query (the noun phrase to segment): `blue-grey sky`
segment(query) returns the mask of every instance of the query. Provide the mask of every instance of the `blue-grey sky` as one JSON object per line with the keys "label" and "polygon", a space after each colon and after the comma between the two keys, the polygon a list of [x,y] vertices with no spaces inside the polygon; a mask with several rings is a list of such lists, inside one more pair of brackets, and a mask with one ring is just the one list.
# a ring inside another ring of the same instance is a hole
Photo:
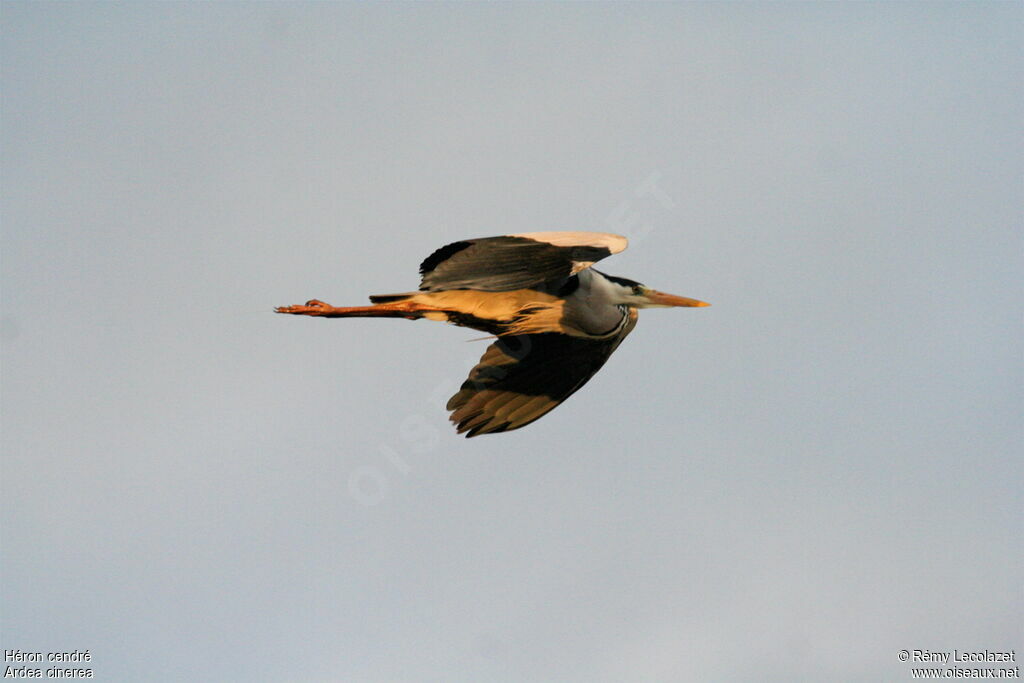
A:
{"label": "blue-grey sky", "polygon": [[[1022,5],[1018,3],[243,4],[5,2],[0,6],[2,213],[2,648],[41,651],[88,649],[99,681],[732,681],[911,680],[899,650],[1024,650],[1022,622],[1022,177]],[[711,301],[711,309],[649,310],[600,374],[559,409],[522,431],[464,440],[447,425],[444,403],[485,348],[479,333],[424,321],[299,319],[271,314],[272,307],[318,297],[340,306],[417,286],[416,265],[437,246],[462,238],[540,230],[606,230],[631,236],[631,248],[601,268],[672,293]]]}

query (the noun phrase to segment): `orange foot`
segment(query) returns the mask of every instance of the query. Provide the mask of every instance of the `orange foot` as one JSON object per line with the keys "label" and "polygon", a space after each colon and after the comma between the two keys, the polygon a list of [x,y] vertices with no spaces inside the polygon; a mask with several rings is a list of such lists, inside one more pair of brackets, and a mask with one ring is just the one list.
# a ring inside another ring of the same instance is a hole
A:
{"label": "orange foot", "polygon": [[308,301],[303,305],[284,306],[275,308],[275,312],[280,313],[306,315],[318,316],[319,315],[324,315],[334,310],[334,307],[319,300],[314,299]]}

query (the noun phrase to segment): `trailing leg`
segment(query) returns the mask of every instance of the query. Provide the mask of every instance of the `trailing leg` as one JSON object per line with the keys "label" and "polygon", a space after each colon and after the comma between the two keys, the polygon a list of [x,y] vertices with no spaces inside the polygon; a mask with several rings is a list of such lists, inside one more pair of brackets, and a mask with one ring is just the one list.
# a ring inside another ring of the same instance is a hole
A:
{"label": "trailing leg", "polygon": [[275,312],[298,315],[304,315],[333,318],[340,317],[398,317],[410,319],[417,319],[423,316],[428,311],[437,310],[422,305],[407,301],[367,306],[343,307],[335,307],[315,299],[307,302],[303,305],[284,306],[275,308]]}

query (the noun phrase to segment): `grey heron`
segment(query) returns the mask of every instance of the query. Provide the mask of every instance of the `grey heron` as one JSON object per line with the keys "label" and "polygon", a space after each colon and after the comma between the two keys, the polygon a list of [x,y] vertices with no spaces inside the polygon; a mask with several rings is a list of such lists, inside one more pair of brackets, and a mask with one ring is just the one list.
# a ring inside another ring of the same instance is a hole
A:
{"label": "grey heron", "polygon": [[301,305],[277,307],[277,313],[323,317],[389,317],[437,320],[482,331],[496,338],[446,405],[458,432],[471,436],[519,429],[547,414],[581,387],[601,368],[611,354],[634,328],[640,308],[709,306],[703,301],[658,292],[630,279],[606,275],[591,267],[596,261],[626,249],[627,238],[614,234],[591,232],[539,232],[462,240],[440,247],[420,264],[421,284],[418,292],[370,296],[371,306],[335,307],[315,299]]}

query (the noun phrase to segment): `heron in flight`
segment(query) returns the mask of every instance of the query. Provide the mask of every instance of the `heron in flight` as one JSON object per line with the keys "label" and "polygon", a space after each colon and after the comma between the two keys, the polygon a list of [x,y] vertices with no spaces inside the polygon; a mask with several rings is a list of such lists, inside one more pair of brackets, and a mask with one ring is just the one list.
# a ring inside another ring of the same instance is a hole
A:
{"label": "heron in flight", "polygon": [[539,232],[463,240],[441,247],[422,262],[419,292],[370,296],[371,306],[335,307],[314,299],[303,305],[277,307],[278,313],[324,317],[388,317],[437,320],[486,332],[496,338],[447,405],[457,430],[469,437],[521,428],[545,415],[584,385],[602,366],[636,324],[639,308],[709,306],[703,301],[658,292],[630,279],[606,275],[591,267],[596,261],[626,249],[627,238],[614,234],[590,232]]}

